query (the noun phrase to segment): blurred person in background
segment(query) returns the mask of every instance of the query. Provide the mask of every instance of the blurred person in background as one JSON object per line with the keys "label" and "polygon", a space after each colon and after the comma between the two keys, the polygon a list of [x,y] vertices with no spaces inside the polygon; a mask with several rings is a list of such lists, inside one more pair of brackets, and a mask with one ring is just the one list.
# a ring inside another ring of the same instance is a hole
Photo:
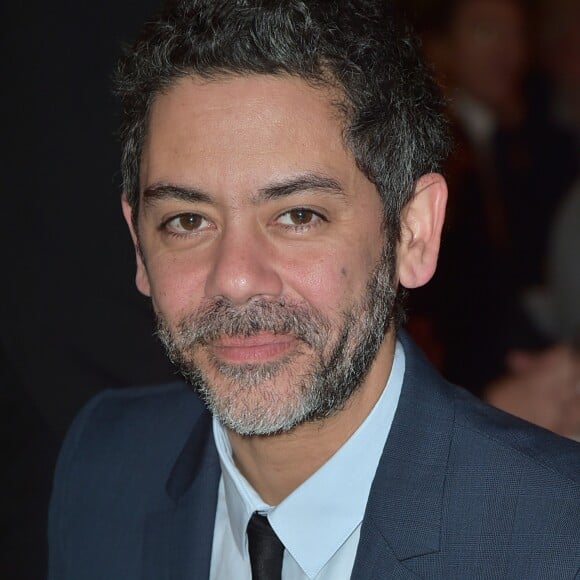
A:
{"label": "blurred person in background", "polygon": [[537,328],[556,345],[539,353],[516,352],[511,354],[508,358],[512,372],[489,386],[486,393],[488,402],[514,414],[551,429],[556,432],[580,440],[580,357],[580,259],[580,181],[579,179],[559,207],[551,228],[545,285],[531,290],[526,297],[527,309]]}
{"label": "blurred person in background", "polygon": [[538,61],[547,80],[544,97],[548,115],[559,125],[572,132],[575,139],[576,154],[580,157],[580,3],[576,0],[541,0],[537,12],[536,36]]}
{"label": "blurred person in background", "polygon": [[[474,385],[474,391],[506,409],[564,434],[573,434],[580,425],[577,414],[561,423],[552,417],[560,415],[580,378],[574,353],[568,347],[547,348],[554,338],[543,333],[529,309],[529,289],[544,281],[550,226],[563,196],[570,187],[577,171],[577,151],[571,131],[557,123],[531,94],[532,78],[531,12],[529,4],[516,0],[453,0],[435,3],[423,13],[422,23],[425,50],[447,92],[457,145],[447,170],[451,193],[438,273],[431,284],[412,295],[410,330],[426,347],[445,374],[457,382]],[[534,410],[513,404],[532,380],[542,388],[526,390],[527,401]],[[559,392],[547,414],[547,392]]]}
{"label": "blurred person in background", "polygon": [[[506,371],[506,357],[511,348],[536,348],[546,346],[546,341],[533,327],[522,306],[522,295],[528,287],[541,282],[550,221],[563,194],[571,185],[576,169],[575,151],[570,137],[536,112],[527,99],[526,80],[530,67],[530,49],[526,5],[518,0],[452,0],[436,6],[424,35],[426,49],[448,93],[458,147],[448,167],[450,194],[447,229],[443,242],[439,274],[432,285],[417,293],[413,314],[430,319],[435,344],[440,345],[440,356],[445,372],[457,382],[476,381],[480,393],[489,382]],[[446,297],[447,308],[439,307],[442,295]]]}
{"label": "blurred person in background", "polygon": [[556,339],[567,341],[580,350],[580,197],[580,179],[572,189],[560,207],[555,219],[552,231],[548,267],[547,292],[551,306],[551,324],[548,331]]}
{"label": "blurred person in background", "polygon": [[[580,332],[580,230],[580,174],[574,185],[567,193],[559,207],[552,224],[544,285],[527,294],[527,307],[537,326],[551,339],[577,345]],[[580,159],[580,3],[574,0],[557,0],[540,2],[537,25],[538,57],[546,83],[543,90],[538,91],[538,98],[550,120],[574,134],[576,153]]]}

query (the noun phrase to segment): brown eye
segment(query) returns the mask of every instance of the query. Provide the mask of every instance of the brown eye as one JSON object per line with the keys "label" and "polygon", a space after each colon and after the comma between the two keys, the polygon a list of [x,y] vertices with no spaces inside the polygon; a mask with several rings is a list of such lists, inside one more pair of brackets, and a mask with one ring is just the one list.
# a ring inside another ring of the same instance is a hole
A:
{"label": "brown eye", "polygon": [[185,231],[193,231],[197,229],[201,226],[202,221],[202,217],[196,214],[186,214],[178,217],[177,221],[179,228]]}
{"label": "brown eye", "polygon": [[282,225],[288,227],[314,226],[319,224],[319,222],[326,220],[316,212],[306,208],[294,208],[296,209],[289,210],[282,214],[277,218],[277,222]]}
{"label": "brown eye", "polygon": [[184,235],[190,233],[194,233],[204,229],[208,226],[207,220],[201,215],[193,213],[188,213],[184,214],[181,214],[170,219],[166,222],[165,227],[171,233]]}
{"label": "brown eye", "polygon": [[306,225],[310,223],[315,215],[312,211],[305,209],[299,208],[301,209],[296,209],[288,212],[290,219],[294,225]]}

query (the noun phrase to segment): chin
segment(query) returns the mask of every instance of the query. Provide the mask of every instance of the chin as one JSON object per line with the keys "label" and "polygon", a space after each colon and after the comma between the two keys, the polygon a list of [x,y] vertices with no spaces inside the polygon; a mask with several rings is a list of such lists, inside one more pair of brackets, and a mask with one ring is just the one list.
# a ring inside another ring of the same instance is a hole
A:
{"label": "chin", "polygon": [[307,345],[302,344],[281,356],[259,362],[236,363],[219,358],[205,345],[197,344],[191,349],[179,351],[174,360],[184,377],[205,402],[209,410],[224,426],[241,435],[268,435],[288,431],[306,420],[320,404],[321,394],[318,388],[316,356]]}
{"label": "chin", "polygon": [[290,430],[306,420],[309,410],[300,389],[292,388],[282,380],[264,382],[250,387],[245,386],[234,388],[229,384],[214,385],[203,390],[201,394],[213,415],[226,427],[241,435],[270,435]]}

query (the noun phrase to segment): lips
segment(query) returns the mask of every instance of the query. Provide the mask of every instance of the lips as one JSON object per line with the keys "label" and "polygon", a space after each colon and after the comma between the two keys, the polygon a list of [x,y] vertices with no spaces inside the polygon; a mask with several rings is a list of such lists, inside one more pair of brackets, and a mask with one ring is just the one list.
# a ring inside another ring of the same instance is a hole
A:
{"label": "lips", "polygon": [[287,335],[280,335],[265,332],[247,337],[238,336],[230,337],[223,337],[215,341],[211,344],[210,349],[217,358],[225,362],[237,364],[267,362],[275,360],[286,354],[294,347],[296,340],[293,336]]}

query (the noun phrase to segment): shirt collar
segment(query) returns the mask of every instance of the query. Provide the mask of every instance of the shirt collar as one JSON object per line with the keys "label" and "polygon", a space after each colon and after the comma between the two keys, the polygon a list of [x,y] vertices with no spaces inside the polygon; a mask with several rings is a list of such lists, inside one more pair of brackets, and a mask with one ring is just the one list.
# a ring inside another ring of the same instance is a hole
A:
{"label": "shirt collar", "polygon": [[221,464],[227,509],[234,538],[242,555],[247,554],[246,528],[252,513],[256,511],[267,513],[270,523],[287,550],[310,579],[316,576],[362,521],[370,489],[396,410],[402,386],[405,367],[405,358],[402,346],[397,340],[392,368],[386,387],[375,406],[357,430],[332,457],[276,507],[266,504],[237,469],[233,461],[230,443],[226,431],[216,419],[213,423],[214,435]]}

